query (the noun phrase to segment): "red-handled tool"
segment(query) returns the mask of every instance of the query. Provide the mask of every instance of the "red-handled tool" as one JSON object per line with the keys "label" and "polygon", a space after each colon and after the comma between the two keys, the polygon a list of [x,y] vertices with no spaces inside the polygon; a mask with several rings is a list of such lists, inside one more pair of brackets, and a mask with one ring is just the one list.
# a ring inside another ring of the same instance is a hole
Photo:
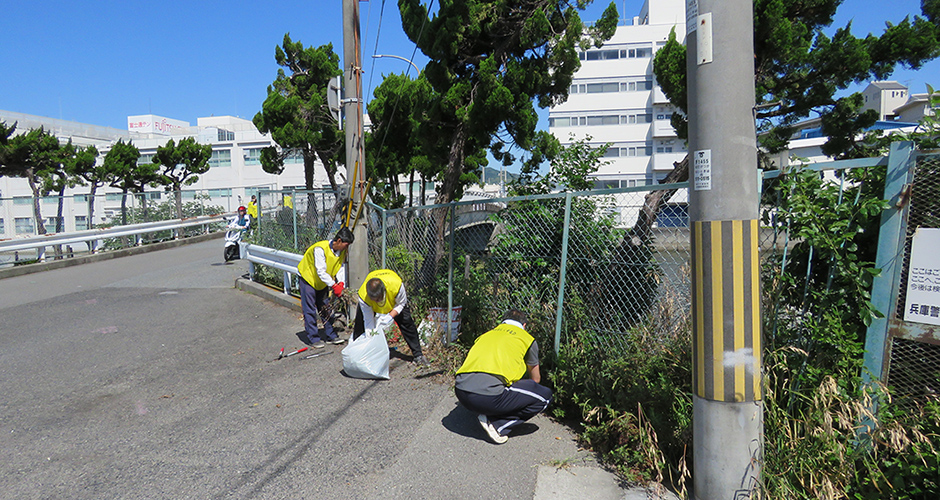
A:
{"label": "red-handled tool", "polygon": [[294,355],[308,350],[308,347],[303,347],[303,348],[293,351],[283,356],[286,358]]}

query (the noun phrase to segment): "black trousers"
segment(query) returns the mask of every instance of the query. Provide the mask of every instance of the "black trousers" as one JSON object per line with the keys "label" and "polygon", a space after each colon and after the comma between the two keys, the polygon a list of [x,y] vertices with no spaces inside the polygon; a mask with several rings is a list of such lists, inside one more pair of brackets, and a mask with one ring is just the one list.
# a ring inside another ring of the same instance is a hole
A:
{"label": "black trousers", "polygon": [[[410,349],[414,357],[422,356],[422,350],[418,331],[411,313],[410,306],[406,304],[400,314],[394,317],[394,321],[398,326],[406,343]],[[355,320],[352,340],[358,338],[365,330],[363,320],[363,314],[374,314],[370,307],[364,312],[360,303],[358,313]]]}
{"label": "black trousers", "polygon": [[530,419],[547,408],[552,398],[552,391],[548,388],[537,383],[530,379],[522,379],[507,387],[502,394],[494,396],[477,394],[455,389],[456,397],[468,410],[485,415],[501,435],[507,435],[513,427]]}

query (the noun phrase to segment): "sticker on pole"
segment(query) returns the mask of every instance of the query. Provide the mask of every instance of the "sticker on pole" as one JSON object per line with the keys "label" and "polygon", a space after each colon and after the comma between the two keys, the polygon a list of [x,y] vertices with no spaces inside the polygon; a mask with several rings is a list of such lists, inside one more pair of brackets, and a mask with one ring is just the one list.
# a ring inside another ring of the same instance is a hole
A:
{"label": "sticker on pole", "polygon": [[687,35],[689,35],[696,30],[697,26],[698,10],[698,0],[687,0],[686,5],[686,23]]}
{"label": "sticker on pole", "polygon": [[702,150],[693,152],[693,189],[696,191],[702,191],[711,190],[712,183],[711,166],[711,150]]}
{"label": "sticker on pole", "polygon": [[936,251],[940,246],[940,229],[932,228],[918,228],[914,234],[911,252],[904,317],[904,321],[940,325],[940,257]]}

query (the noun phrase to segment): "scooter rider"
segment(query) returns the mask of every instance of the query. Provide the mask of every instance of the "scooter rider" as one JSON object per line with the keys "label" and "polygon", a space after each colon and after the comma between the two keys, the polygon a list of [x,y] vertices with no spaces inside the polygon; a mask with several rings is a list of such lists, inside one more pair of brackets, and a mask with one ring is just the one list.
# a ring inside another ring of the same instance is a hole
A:
{"label": "scooter rider", "polygon": [[238,215],[231,219],[229,222],[225,236],[225,241],[223,253],[224,260],[227,262],[239,258],[239,242],[243,233],[249,229],[251,221],[251,217],[246,214],[246,209],[243,205],[238,208]]}
{"label": "scooter rider", "polygon": [[231,219],[229,223],[230,228],[235,229],[239,229],[244,232],[248,230],[250,226],[251,220],[251,216],[247,215],[247,211],[245,206],[239,206],[237,210],[238,215]]}

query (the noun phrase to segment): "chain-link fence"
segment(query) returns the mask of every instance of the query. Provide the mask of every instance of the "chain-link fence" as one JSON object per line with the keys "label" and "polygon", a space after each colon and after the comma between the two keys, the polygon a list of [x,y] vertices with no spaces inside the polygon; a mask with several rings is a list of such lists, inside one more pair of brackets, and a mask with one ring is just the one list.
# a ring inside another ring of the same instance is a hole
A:
{"label": "chain-link fence", "polygon": [[[916,335],[905,334],[909,328],[900,327],[891,329],[887,375],[887,383],[895,389],[896,403],[905,406],[924,402],[926,398],[940,398],[940,326],[920,324]],[[897,325],[905,316],[905,307],[911,307],[906,299],[909,288],[908,280],[913,239],[917,229],[940,228],[940,155],[930,154],[918,156],[910,191],[910,198],[903,249],[900,282],[897,289],[898,297],[895,313]],[[929,304],[918,305],[930,311],[927,316],[940,317],[940,300]],[[929,279],[925,286],[940,286],[940,279]]]}
{"label": "chain-link fence", "polygon": [[333,192],[326,190],[258,190],[257,195],[257,219],[253,233],[253,241],[262,246],[280,250],[286,250],[302,254],[309,245],[322,240],[332,238],[338,229],[345,224],[345,205],[340,204]]}
{"label": "chain-link fence", "polygon": [[685,328],[689,318],[689,259],[688,234],[683,210],[672,204],[664,217],[641,237],[633,230],[648,193],[679,188],[677,199],[685,199],[684,184],[514,198],[465,197],[462,202],[411,209],[384,210],[374,207],[370,216],[370,266],[394,269],[404,280],[420,314],[435,308],[460,307],[461,333],[470,339],[494,326],[509,307],[525,311],[529,316],[529,330],[547,346],[577,338],[601,348],[615,349],[631,335],[646,335]]}

